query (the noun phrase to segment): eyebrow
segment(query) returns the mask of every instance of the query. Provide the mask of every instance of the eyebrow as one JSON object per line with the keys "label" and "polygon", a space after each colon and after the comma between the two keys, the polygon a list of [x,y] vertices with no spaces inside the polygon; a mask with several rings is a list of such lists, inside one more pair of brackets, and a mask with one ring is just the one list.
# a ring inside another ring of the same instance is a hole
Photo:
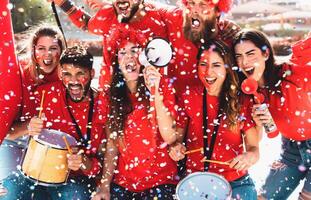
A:
{"label": "eyebrow", "polygon": [[247,54],[251,53],[255,51],[254,49],[251,50],[246,52],[246,54]]}
{"label": "eyebrow", "polygon": [[211,64],[221,64],[221,62],[214,62]]}

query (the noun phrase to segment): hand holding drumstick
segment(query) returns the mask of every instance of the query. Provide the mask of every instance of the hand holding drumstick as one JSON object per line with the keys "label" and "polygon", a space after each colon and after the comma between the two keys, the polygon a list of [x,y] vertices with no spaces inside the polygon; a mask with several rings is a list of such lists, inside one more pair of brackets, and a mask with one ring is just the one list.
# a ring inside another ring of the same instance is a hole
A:
{"label": "hand holding drumstick", "polygon": [[41,98],[40,107],[39,116],[37,117],[32,117],[27,127],[28,131],[28,134],[32,136],[39,135],[44,127],[44,121],[43,119],[45,118],[43,112],[42,113],[43,107],[43,106],[45,95],[45,89],[44,91],[43,89]]}

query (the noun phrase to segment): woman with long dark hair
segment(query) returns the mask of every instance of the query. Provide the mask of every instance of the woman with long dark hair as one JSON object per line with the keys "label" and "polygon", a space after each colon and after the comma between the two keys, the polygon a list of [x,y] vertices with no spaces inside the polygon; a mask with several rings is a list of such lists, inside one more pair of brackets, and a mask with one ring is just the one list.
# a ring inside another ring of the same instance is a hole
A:
{"label": "woman with long dark hair", "polygon": [[301,66],[290,64],[276,64],[272,47],[266,36],[262,32],[255,30],[242,30],[236,37],[233,44],[235,56],[238,65],[241,70],[241,78],[250,77],[256,80],[259,86],[259,92],[263,93],[265,97],[265,101],[269,106],[270,115],[264,110],[256,109],[261,105],[254,105],[253,114],[254,121],[260,126],[265,123],[269,123],[272,117],[275,122],[278,129],[282,135],[282,147],[283,151],[279,160],[273,163],[270,172],[262,189],[260,199],[287,199],[302,179],[306,179],[303,189],[300,195],[299,199],[311,199],[311,178],[309,170],[311,166],[311,144],[311,125],[310,121],[311,117],[311,100],[310,98],[311,86],[310,82],[311,78],[311,70],[310,66]]}
{"label": "woman with long dark hair", "polygon": [[[165,200],[172,199],[175,191],[177,169],[176,164],[169,156],[167,150],[167,145],[174,143],[176,139],[174,123],[174,119],[176,115],[174,90],[168,80],[163,77],[155,67],[150,66],[144,67],[139,63],[138,58],[144,44],[142,36],[132,30],[126,29],[112,35],[117,39],[110,39],[117,56],[114,60],[114,71],[110,88],[110,113],[108,126],[107,130],[108,134],[107,151],[105,157],[102,183],[99,193],[92,199],[161,199]],[[151,95],[152,87],[155,87],[155,93]],[[154,100],[154,107],[151,105]],[[155,117],[153,114],[155,109]]]}
{"label": "woman with long dark hair", "polygon": [[[255,124],[251,118],[251,109],[252,103],[249,98],[239,95],[237,74],[232,70],[233,62],[231,51],[223,42],[216,40],[208,42],[201,47],[198,56],[198,69],[199,77],[202,83],[199,87],[189,88],[184,94],[179,102],[181,110],[180,118],[177,129],[181,136],[186,137],[185,146],[180,143],[173,144],[169,153],[174,160],[179,160],[184,158],[186,149],[190,151],[202,148],[203,152],[188,153],[186,160],[186,173],[189,174],[194,172],[203,171],[214,172],[224,177],[230,184],[232,188],[232,197],[239,199],[256,199],[256,192],[254,184],[247,171],[259,159],[258,136]],[[213,160],[219,163],[202,162],[202,159]]]}

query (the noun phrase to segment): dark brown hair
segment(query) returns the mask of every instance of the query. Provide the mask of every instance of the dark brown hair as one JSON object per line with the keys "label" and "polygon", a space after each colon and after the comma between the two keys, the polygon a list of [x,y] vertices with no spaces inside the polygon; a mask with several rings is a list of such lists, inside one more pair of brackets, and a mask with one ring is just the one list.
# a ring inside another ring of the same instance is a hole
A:
{"label": "dark brown hair", "polygon": [[227,118],[226,121],[228,122],[230,130],[235,130],[237,127],[238,117],[240,110],[238,95],[239,91],[238,92],[239,84],[238,77],[235,71],[233,71],[233,61],[232,54],[230,50],[227,45],[225,45],[222,41],[218,40],[210,40],[203,44],[200,49],[197,57],[199,62],[204,51],[213,51],[217,53],[223,60],[225,65],[226,71],[226,77],[223,84],[219,97],[219,103],[220,107],[219,108],[221,112],[225,113]]}

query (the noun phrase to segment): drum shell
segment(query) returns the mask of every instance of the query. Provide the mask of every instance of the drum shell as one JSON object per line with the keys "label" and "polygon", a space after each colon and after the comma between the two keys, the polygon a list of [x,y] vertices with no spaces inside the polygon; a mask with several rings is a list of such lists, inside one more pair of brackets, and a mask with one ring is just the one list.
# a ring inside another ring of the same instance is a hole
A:
{"label": "drum shell", "polygon": [[26,152],[24,158],[22,162],[22,166],[21,170],[23,174],[32,179],[36,180],[39,184],[43,185],[56,184],[62,184],[66,182],[69,172],[68,168],[67,159],[68,149],[60,149],[43,144],[33,138],[31,138]]}

